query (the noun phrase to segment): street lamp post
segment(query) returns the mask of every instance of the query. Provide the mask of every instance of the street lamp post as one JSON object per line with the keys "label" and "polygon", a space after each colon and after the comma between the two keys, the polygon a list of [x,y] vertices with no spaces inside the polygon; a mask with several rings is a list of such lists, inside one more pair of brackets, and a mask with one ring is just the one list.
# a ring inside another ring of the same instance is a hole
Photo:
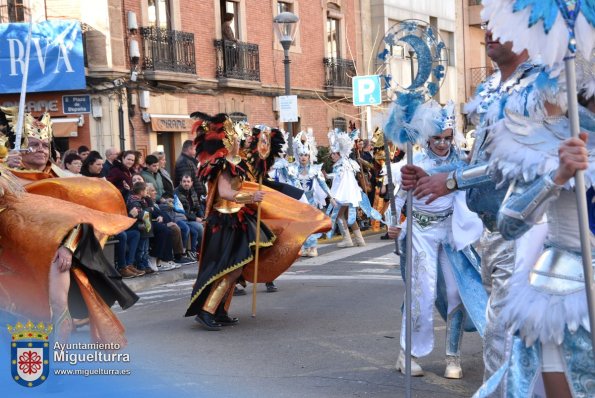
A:
{"label": "street lamp post", "polygon": [[[284,62],[285,80],[285,95],[287,96],[291,94],[290,72],[289,63],[290,65],[289,53],[289,49],[294,39],[297,29],[297,24],[299,21],[299,17],[290,12],[282,12],[276,16],[273,20],[276,35],[282,46],[284,51]],[[288,142],[288,156],[291,160],[293,157],[293,147],[292,142]],[[292,123],[288,121],[288,131],[290,140],[293,140],[293,132]]]}

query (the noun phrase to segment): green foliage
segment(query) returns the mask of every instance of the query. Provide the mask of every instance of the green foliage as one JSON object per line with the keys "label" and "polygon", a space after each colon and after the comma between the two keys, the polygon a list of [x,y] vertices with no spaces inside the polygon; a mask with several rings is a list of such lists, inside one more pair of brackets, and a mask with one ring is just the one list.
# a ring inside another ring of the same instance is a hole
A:
{"label": "green foliage", "polygon": [[323,165],[322,169],[327,173],[331,173],[333,164],[330,154],[330,150],[328,146],[318,146],[318,152],[317,157],[318,163],[322,163]]}

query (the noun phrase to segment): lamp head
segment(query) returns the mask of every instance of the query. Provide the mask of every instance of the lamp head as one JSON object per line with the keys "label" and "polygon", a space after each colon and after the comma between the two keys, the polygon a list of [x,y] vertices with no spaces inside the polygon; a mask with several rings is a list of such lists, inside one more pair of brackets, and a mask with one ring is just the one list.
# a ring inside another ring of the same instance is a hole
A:
{"label": "lamp head", "polygon": [[276,16],[273,20],[277,37],[281,44],[286,44],[290,45],[293,41],[297,30],[297,25],[299,21],[299,17],[294,14],[290,12],[282,12]]}

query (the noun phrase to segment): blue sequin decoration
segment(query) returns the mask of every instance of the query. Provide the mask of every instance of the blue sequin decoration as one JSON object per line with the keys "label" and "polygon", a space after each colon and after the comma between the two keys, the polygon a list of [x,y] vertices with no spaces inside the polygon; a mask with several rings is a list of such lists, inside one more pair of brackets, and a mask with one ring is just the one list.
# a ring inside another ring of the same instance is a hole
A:
{"label": "blue sequin decoration", "polygon": [[387,57],[390,55],[390,51],[388,49],[384,49],[383,51],[379,53],[377,57],[383,61],[386,61]]}
{"label": "blue sequin decoration", "polygon": [[436,95],[439,90],[439,88],[437,84],[433,82],[431,82],[427,84],[427,88],[429,93],[432,97]]}

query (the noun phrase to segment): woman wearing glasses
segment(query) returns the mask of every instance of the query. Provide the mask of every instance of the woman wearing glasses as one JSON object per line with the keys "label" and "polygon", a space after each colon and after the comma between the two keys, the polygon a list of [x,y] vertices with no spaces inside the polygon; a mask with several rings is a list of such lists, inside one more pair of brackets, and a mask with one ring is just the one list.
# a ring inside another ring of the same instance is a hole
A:
{"label": "woman wearing glasses", "polygon": [[[445,378],[462,379],[462,370],[460,362],[460,344],[467,314],[461,300],[457,283],[452,270],[451,256],[456,252],[451,247],[463,249],[462,245],[454,242],[452,217],[454,208],[465,208],[461,200],[455,206],[456,194],[452,193],[438,199],[430,204],[426,204],[427,198],[413,199],[412,219],[413,225],[412,273],[411,277],[412,289],[412,357],[417,358],[429,355],[434,346],[433,310],[437,295],[437,286],[443,279],[446,290],[446,296],[439,299],[437,306],[442,315],[446,317],[446,363]],[[459,160],[459,153],[454,144],[455,120],[454,103],[450,102],[443,108],[434,100],[419,107],[411,124],[424,136],[429,136],[426,147],[414,154],[414,164],[427,171]],[[401,327],[401,350],[396,366],[401,372],[405,374],[405,327]],[[406,192],[400,189],[396,196],[397,216],[405,204]],[[404,239],[400,234],[402,226],[389,227],[389,237]],[[423,376],[423,369],[412,359],[411,370],[413,376]],[[406,324],[405,312],[403,314],[402,325]],[[405,264],[403,257],[400,264]]]}

